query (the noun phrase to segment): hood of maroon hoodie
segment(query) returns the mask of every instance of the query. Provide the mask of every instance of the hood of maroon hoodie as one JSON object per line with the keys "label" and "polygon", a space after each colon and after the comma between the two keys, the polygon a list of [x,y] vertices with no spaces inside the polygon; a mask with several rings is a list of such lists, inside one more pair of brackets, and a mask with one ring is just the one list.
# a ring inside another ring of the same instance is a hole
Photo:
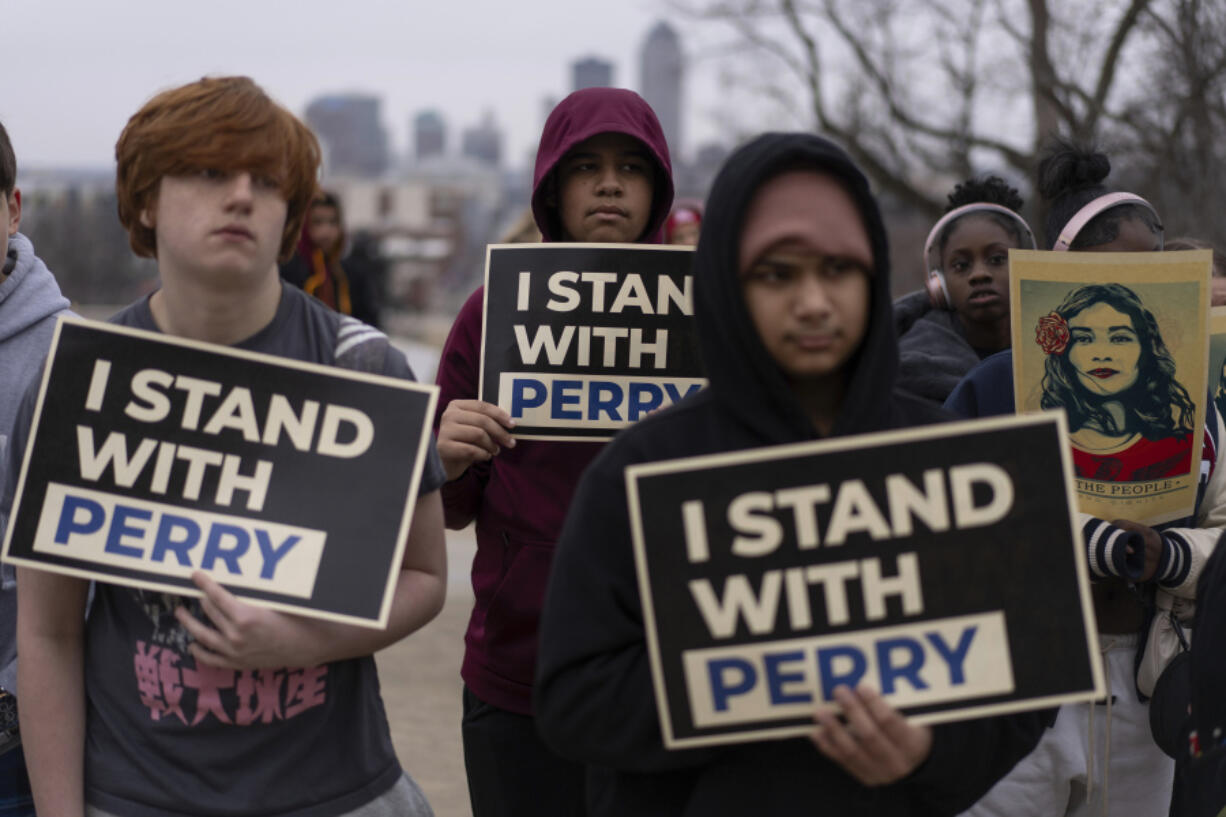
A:
{"label": "hood of maroon hoodie", "polygon": [[654,182],[652,212],[641,243],[660,243],[663,228],[673,202],[674,191],[669,150],[660,124],[653,110],[641,96],[631,90],[601,87],[575,91],[560,102],[553,110],[544,125],[535,162],[532,203],[533,215],[545,241],[561,241],[560,224],[556,209],[546,204],[548,180],[559,162],[577,144],[595,135],[608,132],[625,134],[638,140],[648,149],[657,166]]}

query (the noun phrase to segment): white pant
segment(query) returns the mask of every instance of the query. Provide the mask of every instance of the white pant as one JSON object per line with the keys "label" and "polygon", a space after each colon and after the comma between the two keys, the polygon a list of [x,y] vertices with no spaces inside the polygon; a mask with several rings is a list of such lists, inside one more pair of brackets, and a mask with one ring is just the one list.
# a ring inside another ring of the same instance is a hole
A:
{"label": "white pant", "polygon": [[964,817],[1163,817],[1167,816],[1172,793],[1174,761],[1153,743],[1148,720],[1148,704],[1138,702],[1134,683],[1137,636],[1100,635],[1108,696],[1115,696],[1109,711],[1106,703],[1061,705],[1054,726],[1046,731],[1037,746],[967,812]]}

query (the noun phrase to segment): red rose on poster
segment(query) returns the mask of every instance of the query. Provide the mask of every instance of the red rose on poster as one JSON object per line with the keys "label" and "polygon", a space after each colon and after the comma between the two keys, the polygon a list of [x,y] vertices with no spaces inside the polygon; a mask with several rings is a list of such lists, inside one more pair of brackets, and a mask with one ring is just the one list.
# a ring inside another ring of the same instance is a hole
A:
{"label": "red rose on poster", "polygon": [[1069,342],[1070,336],[1068,325],[1064,318],[1055,311],[1040,318],[1036,330],[1036,341],[1047,355],[1060,354],[1065,350]]}

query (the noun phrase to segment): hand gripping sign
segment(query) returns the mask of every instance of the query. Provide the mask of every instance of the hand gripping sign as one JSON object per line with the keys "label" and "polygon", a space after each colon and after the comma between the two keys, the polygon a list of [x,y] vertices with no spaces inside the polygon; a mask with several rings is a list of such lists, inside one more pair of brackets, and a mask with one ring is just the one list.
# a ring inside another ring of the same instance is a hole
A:
{"label": "hand gripping sign", "polygon": [[403,380],[240,351],[106,324],[61,319],[45,369],[4,548],[4,559],[14,564],[184,595],[202,595],[189,578],[196,569],[205,571],[246,601],[300,614],[376,627],[385,627],[426,455],[437,389]]}
{"label": "hand gripping sign", "polygon": [[1104,688],[1079,528],[1073,520],[1070,464],[1062,438],[1062,415],[977,421],[632,466],[626,473],[634,546],[656,697],[666,747],[675,748],[808,734],[818,707],[833,707],[832,689],[867,681],[916,723],[933,723],[1036,708],[1101,696]]}
{"label": "hand gripping sign", "polygon": [[490,245],[487,260],[479,399],[501,406],[516,420],[515,435],[530,439],[603,440],[653,410],[669,405],[705,386],[694,334],[692,248],[620,244]]}

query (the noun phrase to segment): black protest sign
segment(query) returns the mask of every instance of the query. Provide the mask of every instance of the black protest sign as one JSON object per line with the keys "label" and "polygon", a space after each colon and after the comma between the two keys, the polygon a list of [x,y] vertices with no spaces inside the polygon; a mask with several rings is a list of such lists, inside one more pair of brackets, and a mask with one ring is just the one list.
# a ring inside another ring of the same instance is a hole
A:
{"label": "black protest sign", "polygon": [[301,614],[380,627],[386,623],[425,459],[437,390],[433,386],[187,341],[106,324],[60,320],[43,380],[4,549],[6,561],[77,576],[188,595],[200,595],[189,576],[201,569],[248,601]]}
{"label": "black protest sign", "polygon": [[1084,555],[1072,513],[1071,468],[1062,435],[1063,415],[986,420],[633,466],[626,473],[636,559],[657,701],[666,745],[675,748],[807,734],[816,708],[831,704],[833,688],[867,681],[915,722],[940,722],[1091,699],[1103,690]]}
{"label": "black protest sign", "polygon": [[515,434],[522,438],[602,440],[651,411],[670,404],[705,385],[694,334],[692,249],[666,246],[611,244],[490,245],[487,258],[479,399],[501,406],[516,420]]}

